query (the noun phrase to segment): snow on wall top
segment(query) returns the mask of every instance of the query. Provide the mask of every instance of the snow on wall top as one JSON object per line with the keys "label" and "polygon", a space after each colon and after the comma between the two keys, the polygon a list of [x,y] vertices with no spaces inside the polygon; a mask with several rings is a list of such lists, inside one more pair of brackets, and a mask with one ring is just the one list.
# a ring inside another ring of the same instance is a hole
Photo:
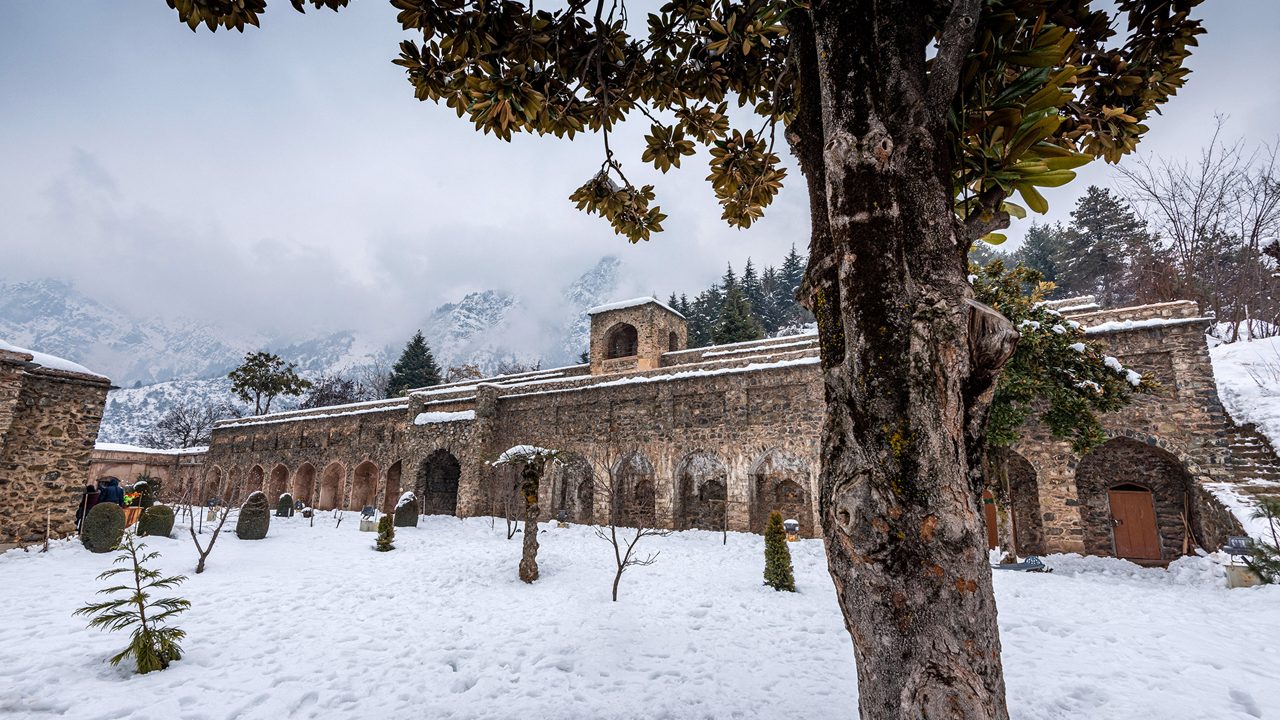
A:
{"label": "snow on wall top", "polygon": [[108,380],[106,376],[92,371],[81,365],[59,357],[15,346],[0,339],[0,350],[17,353],[30,355],[33,362],[47,369],[86,375]]}
{"label": "snow on wall top", "polygon": [[305,409],[291,409],[250,417],[219,420],[215,425],[219,427],[244,426],[303,419],[325,418],[398,409],[407,406],[407,397],[394,398],[375,400]]}
{"label": "snow on wall top", "polygon": [[93,449],[97,451],[124,452],[140,453],[164,455],[192,455],[207,452],[209,446],[196,446],[185,448],[163,449],[116,443],[98,442]]}
{"label": "snow on wall top", "polygon": [[1099,334],[1120,331],[1174,326],[1207,322],[1214,319],[1209,317],[1193,317],[1191,318],[1156,318],[1137,320],[1117,320],[1104,322],[1094,325],[1086,326],[1084,330],[1085,334]]}
{"label": "snow on wall top", "polygon": [[495,466],[518,462],[526,462],[537,457],[553,458],[557,455],[557,451],[530,445],[518,445],[505,450],[491,465]]}
{"label": "snow on wall top", "polygon": [[656,298],[651,297],[642,297],[608,303],[589,308],[586,312],[587,315],[593,315],[608,311],[616,310],[640,306],[652,303],[674,314],[679,317],[684,318],[682,314]]}
{"label": "snow on wall top", "polygon": [[414,425],[422,425],[475,420],[475,410],[465,410],[463,411],[457,411],[423,412],[417,415],[414,420]]}

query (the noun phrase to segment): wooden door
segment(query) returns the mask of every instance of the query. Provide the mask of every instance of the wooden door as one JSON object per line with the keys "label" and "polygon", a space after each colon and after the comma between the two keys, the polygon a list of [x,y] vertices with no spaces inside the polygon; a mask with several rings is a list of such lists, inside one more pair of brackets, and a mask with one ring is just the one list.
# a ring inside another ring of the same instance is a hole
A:
{"label": "wooden door", "polygon": [[1151,491],[1139,486],[1126,484],[1110,489],[1109,496],[1112,519],[1115,554],[1122,558],[1152,560],[1160,560],[1162,555]]}
{"label": "wooden door", "polygon": [[984,490],[982,497],[982,501],[987,534],[988,549],[994,549],[999,545],[997,523],[998,523],[994,497],[990,490]]}

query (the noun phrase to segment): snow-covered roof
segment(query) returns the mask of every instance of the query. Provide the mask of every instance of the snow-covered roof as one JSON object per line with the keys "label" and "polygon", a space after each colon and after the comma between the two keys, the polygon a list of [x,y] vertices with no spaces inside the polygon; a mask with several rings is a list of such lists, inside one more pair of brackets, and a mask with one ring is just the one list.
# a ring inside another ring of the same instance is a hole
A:
{"label": "snow-covered roof", "polygon": [[[504,396],[510,398],[557,393],[591,390],[624,385],[674,381],[695,378],[756,372],[795,366],[816,365],[821,361],[817,355],[769,362],[753,362],[743,366],[735,366],[705,369],[694,369],[657,375],[643,375],[624,377],[613,380],[563,389],[549,389]],[[541,385],[548,381],[509,386],[515,388]],[[748,361],[753,358],[741,358]]]}
{"label": "snow-covered roof", "polygon": [[587,315],[593,315],[609,311],[641,306],[648,304],[655,304],[679,317],[684,318],[682,314],[656,298],[651,297],[642,297],[608,303],[589,308],[586,312]]}
{"label": "snow-covered roof", "polygon": [[77,363],[55,356],[15,346],[0,339],[0,350],[17,353],[30,355],[34,363],[48,369],[85,375],[101,378],[107,380],[106,376],[96,373]]}
{"label": "snow-covered roof", "polygon": [[463,411],[451,411],[423,412],[418,414],[414,420],[414,425],[422,425],[475,420],[475,410],[465,410]]}
{"label": "snow-covered roof", "polygon": [[100,451],[144,453],[163,455],[193,455],[207,452],[209,446],[197,446],[186,448],[163,449],[116,443],[97,442],[94,449]]}

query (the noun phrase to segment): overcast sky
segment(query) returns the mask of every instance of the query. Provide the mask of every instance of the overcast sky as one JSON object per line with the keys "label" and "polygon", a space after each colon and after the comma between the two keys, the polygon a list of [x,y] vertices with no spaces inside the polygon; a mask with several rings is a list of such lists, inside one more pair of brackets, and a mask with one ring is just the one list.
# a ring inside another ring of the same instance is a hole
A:
{"label": "overcast sky", "polygon": [[[807,244],[808,216],[802,184],[796,171],[763,222],[745,233],[722,225],[701,157],[665,177],[642,170],[634,140],[622,148],[629,176],[656,183],[667,231],[645,245],[629,246],[601,220],[576,211],[566,196],[599,166],[599,140],[520,137],[510,144],[479,134],[445,107],[416,102],[400,69],[390,64],[402,35],[389,2],[357,0],[344,12],[294,13],[283,0],[274,0],[260,30],[192,34],[162,0],[6,0],[0,4],[0,279],[62,278],[88,293],[136,312],[192,317],[249,330],[311,332],[359,327],[396,333],[419,322],[432,307],[480,288],[511,289],[529,298],[552,293],[607,253],[624,258],[632,292],[697,291],[721,273],[726,261],[776,261],[792,243]],[[1209,30],[1191,61],[1194,72],[1187,87],[1152,124],[1145,151],[1173,157],[1197,153],[1213,127],[1215,112],[1229,115],[1227,135],[1272,143],[1280,130],[1280,85],[1273,60],[1280,29],[1280,3],[1270,0],[1215,0],[1201,9]],[[1113,171],[1097,163],[1071,186],[1048,193],[1052,219],[1063,218],[1089,182],[1113,186]]]}

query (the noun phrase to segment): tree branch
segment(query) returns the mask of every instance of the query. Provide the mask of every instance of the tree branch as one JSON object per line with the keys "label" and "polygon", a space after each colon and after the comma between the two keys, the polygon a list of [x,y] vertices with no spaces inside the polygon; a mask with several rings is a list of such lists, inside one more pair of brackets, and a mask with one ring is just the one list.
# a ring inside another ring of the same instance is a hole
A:
{"label": "tree branch", "polygon": [[981,0],[955,0],[938,40],[938,50],[931,64],[927,92],[927,101],[930,111],[938,118],[943,118],[958,90],[960,73],[975,36],[981,4]]}

